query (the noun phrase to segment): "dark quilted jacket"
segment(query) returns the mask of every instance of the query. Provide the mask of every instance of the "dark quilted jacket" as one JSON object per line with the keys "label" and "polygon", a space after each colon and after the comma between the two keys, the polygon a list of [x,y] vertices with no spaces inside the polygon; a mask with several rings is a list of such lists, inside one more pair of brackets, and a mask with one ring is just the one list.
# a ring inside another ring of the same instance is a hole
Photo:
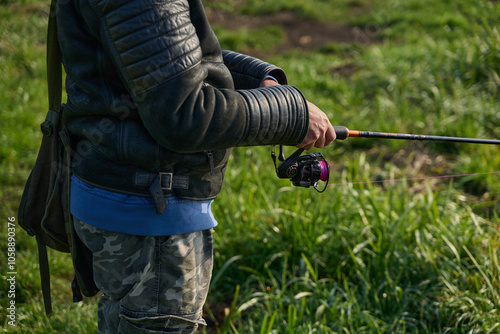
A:
{"label": "dark quilted jacket", "polygon": [[89,183],[102,188],[138,195],[148,195],[157,190],[167,196],[175,194],[181,198],[196,200],[214,198],[220,190],[230,148],[240,146],[279,144],[296,145],[305,137],[308,127],[308,113],[305,99],[296,88],[284,85],[267,88],[258,88],[265,76],[270,74],[286,85],[286,79],[282,70],[260,60],[232,52],[222,50],[208,22],[200,0],[135,1],[61,0],[57,12],[58,32],[65,70],[67,74],[66,87],[68,98],[63,120],[72,136],[75,175]]}

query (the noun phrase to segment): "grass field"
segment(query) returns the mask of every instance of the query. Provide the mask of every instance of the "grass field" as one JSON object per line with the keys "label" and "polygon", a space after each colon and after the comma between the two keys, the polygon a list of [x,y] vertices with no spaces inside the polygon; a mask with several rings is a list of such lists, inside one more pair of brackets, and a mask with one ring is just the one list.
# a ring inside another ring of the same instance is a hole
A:
{"label": "grass field", "polygon": [[[205,316],[209,333],[500,333],[500,149],[496,146],[446,143],[430,143],[352,138],[321,150],[332,166],[330,184],[324,193],[296,187],[275,176],[269,147],[234,149],[223,191],[212,207],[220,225],[215,230],[215,269]],[[248,26],[233,30],[224,19],[213,23],[223,47],[258,55],[286,70],[290,84],[299,87],[309,99],[326,112],[334,125],[345,125],[350,129],[500,139],[500,2],[481,0],[375,0],[292,0],[256,1],[212,0],[205,3],[215,17],[236,16],[235,22],[250,22]],[[96,297],[72,304],[70,286],[72,271],[68,255],[50,251],[54,309],[54,316],[48,320],[43,312],[35,241],[17,225],[15,299],[8,297],[7,237],[9,217],[15,217],[24,182],[35,159],[41,135],[38,129],[46,113],[45,46],[48,1],[0,1],[0,130],[0,275],[0,320],[6,333],[96,333]],[[284,43],[292,28],[279,23],[282,13],[311,27],[304,35],[304,44]],[[350,37],[325,39],[323,44],[307,45],[329,27],[332,31],[351,32]],[[16,301],[16,327],[9,325],[6,317],[11,299]],[[287,156],[294,148],[285,148]]]}

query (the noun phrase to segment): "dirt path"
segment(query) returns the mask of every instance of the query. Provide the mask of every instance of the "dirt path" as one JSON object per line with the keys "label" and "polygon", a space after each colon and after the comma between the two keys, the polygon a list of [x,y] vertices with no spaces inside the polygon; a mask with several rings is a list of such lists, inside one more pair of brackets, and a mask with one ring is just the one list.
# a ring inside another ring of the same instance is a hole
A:
{"label": "dirt path", "polygon": [[259,28],[271,24],[281,26],[285,33],[285,39],[272,51],[279,52],[294,49],[298,49],[305,50],[318,48],[328,43],[355,43],[366,44],[367,40],[362,37],[362,30],[358,27],[348,26],[340,24],[319,22],[311,20],[300,19],[294,14],[290,12],[284,12],[259,16],[250,16],[236,15],[225,12],[212,9],[206,9],[210,23],[215,26],[220,26],[230,30],[235,30],[243,28]]}

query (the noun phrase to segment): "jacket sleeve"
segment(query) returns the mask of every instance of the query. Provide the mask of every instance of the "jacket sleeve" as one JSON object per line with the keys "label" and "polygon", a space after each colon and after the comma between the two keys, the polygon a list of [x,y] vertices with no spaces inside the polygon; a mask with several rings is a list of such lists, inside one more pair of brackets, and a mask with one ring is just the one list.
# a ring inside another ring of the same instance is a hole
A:
{"label": "jacket sleeve", "polygon": [[282,69],[256,58],[238,53],[233,51],[223,50],[223,56],[224,62],[228,69],[230,70],[236,89],[249,89],[258,88],[266,76],[269,75],[276,79],[281,85],[287,85],[287,80],[286,75]]}
{"label": "jacket sleeve", "polygon": [[[235,90],[232,82],[224,86],[220,79],[228,69],[214,51],[219,49],[218,56],[220,58],[220,47],[204,16],[203,6],[199,0],[165,0],[161,1],[145,0],[132,1],[118,0],[90,0],[93,9],[98,18],[100,39],[118,71],[138,109],[141,120],[148,131],[161,145],[170,150],[180,152],[193,152],[241,146],[278,144],[295,145],[305,137],[308,127],[308,113],[306,101],[300,91],[290,86],[280,86]],[[247,82],[239,86],[246,88],[255,87],[255,81],[242,79],[237,82]],[[211,55],[205,50],[212,50]]]}

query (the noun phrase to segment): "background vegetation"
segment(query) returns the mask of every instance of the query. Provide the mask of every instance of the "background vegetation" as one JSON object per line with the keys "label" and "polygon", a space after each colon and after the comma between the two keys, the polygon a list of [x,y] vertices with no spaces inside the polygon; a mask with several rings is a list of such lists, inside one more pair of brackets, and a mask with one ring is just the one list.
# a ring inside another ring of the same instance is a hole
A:
{"label": "background vegetation", "polygon": [[[275,177],[269,148],[235,148],[220,197],[214,202],[214,213],[219,222],[215,235],[215,270],[206,311],[209,333],[500,333],[499,182],[500,149],[496,146],[351,139],[320,150],[332,164],[331,182],[324,194],[309,189],[298,189]],[[326,111],[334,125],[345,125],[353,129],[500,139],[500,2],[481,0],[375,0],[272,0],[211,0],[205,4],[214,17],[233,17],[235,22],[254,22],[253,26],[231,29],[227,21],[214,19],[214,27],[223,46],[259,56],[286,69],[291,84],[300,88],[308,99]],[[33,333],[96,333],[96,297],[73,305],[69,283],[73,275],[68,255],[50,251],[55,316],[48,320],[44,315],[38,273],[36,243],[18,227],[16,237],[18,278],[16,288],[17,327],[7,325],[6,236],[7,218],[16,216],[23,185],[36,156],[41,136],[39,130],[47,105],[45,77],[45,43],[48,2],[29,0],[0,2],[0,130],[0,251],[0,311],[4,332]],[[279,24],[282,13],[312,28],[303,34],[310,39],[334,23],[339,32],[351,31],[350,39],[332,38],[321,45],[284,46],[292,27]],[[476,174],[444,178],[438,176]]]}

